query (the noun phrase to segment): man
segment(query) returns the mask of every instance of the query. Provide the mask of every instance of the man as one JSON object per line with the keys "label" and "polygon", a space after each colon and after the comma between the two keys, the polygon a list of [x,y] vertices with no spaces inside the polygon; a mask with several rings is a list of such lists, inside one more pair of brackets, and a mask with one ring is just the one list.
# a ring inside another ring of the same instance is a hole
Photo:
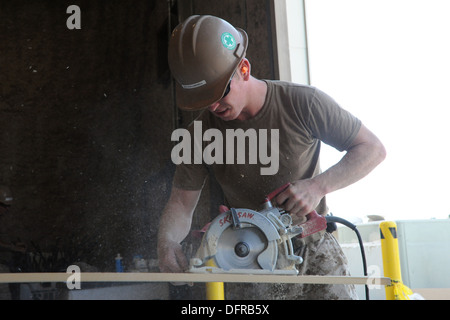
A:
{"label": "man", "polygon": [[[316,88],[279,81],[260,80],[251,76],[251,66],[249,60],[245,58],[248,42],[247,34],[222,19],[211,16],[192,16],[174,29],[169,46],[169,62],[173,76],[177,81],[177,104],[183,110],[205,110],[196,121],[201,121],[203,130],[214,127],[224,133],[227,129],[264,129],[279,134],[279,143],[273,143],[271,139],[267,139],[268,150],[278,152],[278,165],[275,174],[261,175],[262,163],[255,164],[243,163],[181,164],[177,166],[170,198],[161,218],[158,236],[158,253],[161,272],[183,272],[189,266],[180,244],[190,231],[192,217],[204,183],[209,171],[213,172],[223,191],[227,206],[242,208],[258,209],[265,195],[289,181],[290,186],[275,198],[276,204],[290,213],[296,223],[304,222],[306,214],[314,210],[323,215],[327,214],[325,196],[329,193],[347,186],[363,178],[385,158],[385,150],[381,142],[357,118],[338,106],[334,100]],[[295,239],[296,252],[303,256],[304,261],[299,267],[300,274],[348,275],[346,260],[336,240],[329,233],[321,232],[302,241]],[[311,285],[259,285],[246,285],[246,295],[258,299],[354,299],[355,294],[353,286]],[[320,171],[319,158],[321,141],[347,153],[342,160],[324,172]],[[240,299],[239,290],[242,285],[228,285],[227,299]],[[194,131],[192,124],[189,132]]]}

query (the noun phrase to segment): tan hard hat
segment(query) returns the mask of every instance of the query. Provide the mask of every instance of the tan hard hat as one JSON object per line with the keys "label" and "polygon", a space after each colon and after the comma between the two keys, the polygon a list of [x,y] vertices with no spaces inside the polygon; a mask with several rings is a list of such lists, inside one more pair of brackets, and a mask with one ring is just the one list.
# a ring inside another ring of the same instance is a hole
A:
{"label": "tan hard hat", "polygon": [[13,200],[12,194],[9,187],[1,185],[0,186],[0,203],[1,203],[8,206],[12,204]]}
{"label": "tan hard hat", "polygon": [[226,21],[220,18],[208,15],[196,15],[190,17],[176,27],[172,33],[169,43],[168,59],[170,68],[176,82],[177,103],[179,108],[185,110],[198,110],[207,107],[222,98],[229,82],[239,64],[245,56],[248,44],[248,37],[244,30],[234,27]]}

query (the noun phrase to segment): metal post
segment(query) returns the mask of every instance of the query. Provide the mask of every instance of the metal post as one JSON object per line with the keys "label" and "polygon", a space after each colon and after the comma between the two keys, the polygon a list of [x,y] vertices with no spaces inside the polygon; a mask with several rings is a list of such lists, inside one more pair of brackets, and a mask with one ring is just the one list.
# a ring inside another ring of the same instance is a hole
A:
{"label": "metal post", "polygon": [[380,223],[381,246],[383,262],[384,276],[391,279],[391,284],[385,287],[387,300],[409,300],[409,295],[413,294],[409,288],[403,285],[402,281],[400,260],[397,233],[397,227],[395,222],[388,221]]}
{"label": "metal post", "polygon": [[[225,300],[224,297],[224,283],[222,282],[207,282],[206,285],[206,296],[207,300]],[[207,266],[214,267],[215,267],[215,262],[211,259],[207,262]]]}

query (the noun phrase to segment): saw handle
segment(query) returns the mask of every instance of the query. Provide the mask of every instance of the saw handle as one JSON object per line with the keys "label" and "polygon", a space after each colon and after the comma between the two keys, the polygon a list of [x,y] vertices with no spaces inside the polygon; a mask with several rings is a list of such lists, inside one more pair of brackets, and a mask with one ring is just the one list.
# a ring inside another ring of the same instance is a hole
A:
{"label": "saw handle", "polygon": [[266,202],[270,202],[280,193],[287,189],[291,184],[292,183],[286,183],[286,184],[273,191],[267,195],[266,194],[265,201]]}

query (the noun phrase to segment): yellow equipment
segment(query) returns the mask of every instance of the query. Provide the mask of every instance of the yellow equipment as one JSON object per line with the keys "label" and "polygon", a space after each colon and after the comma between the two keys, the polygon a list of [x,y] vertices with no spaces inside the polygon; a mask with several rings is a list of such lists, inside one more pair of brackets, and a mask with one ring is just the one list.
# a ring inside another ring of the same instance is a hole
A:
{"label": "yellow equipment", "polygon": [[397,227],[395,222],[387,221],[380,224],[381,245],[384,271],[384,276],[391,279],[391,284],[385,287],[387,300],[410,300],[409,296],[414,292],[402,283],[401,269],[397,233]]}

